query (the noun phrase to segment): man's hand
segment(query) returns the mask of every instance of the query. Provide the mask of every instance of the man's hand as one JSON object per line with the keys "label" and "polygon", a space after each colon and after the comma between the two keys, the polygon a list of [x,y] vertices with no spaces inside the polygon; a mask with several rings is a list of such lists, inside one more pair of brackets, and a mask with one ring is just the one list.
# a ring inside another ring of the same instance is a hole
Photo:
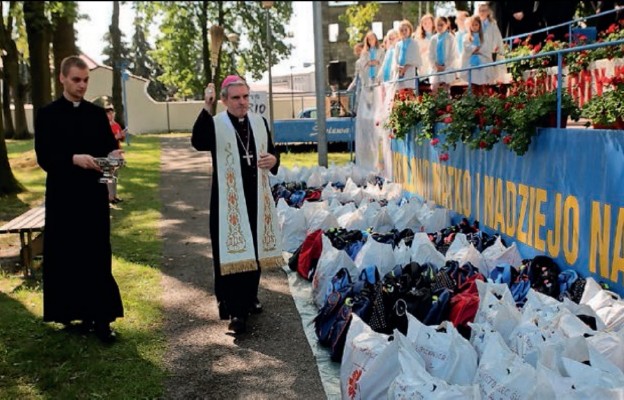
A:
{"label": "man's hand", "polygon": [[205,91],[205,103],[204,108],[209,112],[211,112],[213,104],[215,100],[215,88],[214,83],[209,83],[206,88]]}
{"label": "man's hand", "polygon": [[123,150],[119,149],[117,149],[112,151],[108,154],[108,157],[115,158],[124,159],[123,153],[124,154]]}
{"label": "man's hand", "polygon": [[92,156],[87,154],[77,154],[72,157],[73,164],[81,168],[86,169],[92,169],[101,172],[103,171]]}
{"label": "man's hand", "polygon": [[273,155],[269,153],[260,153],[259,156],[258,164],[258,168],[265,169],[269,169],[276,165],[277,161],[277,158]]}

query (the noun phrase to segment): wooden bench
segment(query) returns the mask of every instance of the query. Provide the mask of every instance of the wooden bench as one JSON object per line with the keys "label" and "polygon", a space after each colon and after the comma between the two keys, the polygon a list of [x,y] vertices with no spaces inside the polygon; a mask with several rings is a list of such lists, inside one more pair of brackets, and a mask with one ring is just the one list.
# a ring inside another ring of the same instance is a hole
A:
{"label": "wooden bench", "polygon": [[[0,234],[19,233],[21,245],[20,256],[24,271],[25,276],[32,276],[33,268],[33,261],[36,256],[42,254],[43,250],[43,234],[45,223],[45,206],[39,206],[29,210],[0,227]],[[39,232],[37,236],[32,235]]]}

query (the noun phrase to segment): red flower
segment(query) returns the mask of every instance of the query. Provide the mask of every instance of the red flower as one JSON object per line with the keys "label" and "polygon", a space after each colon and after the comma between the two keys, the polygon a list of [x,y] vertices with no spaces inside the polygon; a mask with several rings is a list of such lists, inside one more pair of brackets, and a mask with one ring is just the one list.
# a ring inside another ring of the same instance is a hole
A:
{"label": "red flower", "polygon": [[436,114],[440,116],[445,114],[445,111],[443,110],[438,110],[437,109]]}
{"label": "red flower", "polygon": [[447,113],[451,113],[452,111],[452,104],[451,106],[450,104],[446,106],[446,111]]}
{"label": "red flower", "polygon": [[516,38],[513,40],[513,44],[517,44],[521,43],[521,42],[520,38]]}
{"label": "red flower", "polygon": [[444,123],[449,124],[454,120],[449,116],[448,116],[444,118],[443,121]]}
{"label": "red flower", "polygon": [[488,146],[487,142],[486,142],[482,140],[479,143],[479,147],[482,148],[482,149],[487,147]]}
{"label": "red flower", "polygon": [[436,146],[439,142],[439,139],[437,138],[433,138],[430,142],[432,146]]}
{"label": "red flower", "polygon": [[496,127],[491,129],[491,133],[494,135],[499,136],[501,131],[497,128]]}
{"label": "red flower", "polygon": [[504,144],[509,144],[512,140],[512,136],[510,135],[506,135],[503,139]]}
{"label": "red flower", "polygon": [[546,41],[550,41],[554,40],[555,37],[554,34],[548,34],[546,38]]}
{"label": "red flower", "polygon": [[439,155],[439,160],[442,161],[446,161],[450,158],[449,157],[448,153],[443,153]]}

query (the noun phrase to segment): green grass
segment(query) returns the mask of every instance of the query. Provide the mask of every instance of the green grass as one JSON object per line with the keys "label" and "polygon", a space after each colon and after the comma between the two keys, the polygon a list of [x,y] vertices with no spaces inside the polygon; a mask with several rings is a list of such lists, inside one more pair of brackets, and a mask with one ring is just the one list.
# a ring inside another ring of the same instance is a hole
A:
{"label": "green grass", "polygon": [[[288,153],[281,153],[280,158],[280,166],[291,169],[296,166],[303,167],[312,167],[318,165],[318,152],[303,152],[301,153],[292,152]],[[328,165],[341,165],[350,162],[350,153],[337,152],[335,153],[328,153]]]}
{"label": "green grass", "polygon": [[[63,331],[59,325],[42,322],[42,293],[39,279],[26,280],[18,274],[3,273],[0,280],[0,399],[98,399],[156,398],[162,396],[164,375],[163,358],[165,343],[161,330],[162,322],[160,275],[160,256],[162,252],[162,242],[158,235],[158,224],[161,206],[158,193],[160,153],[158,136],[133,137],[132,145],[126,148],[127,167],[120,171],[119,195],[127,199],[119,209],[111,210],[112,219],[113,271],[121,291],[126,315],[113,324],[122,339],[113,346],[103,346],[93,335],[85,336]],[[8,141],[8,145],[13,172],[28,191],[17,196],[0,198],[0,208],[8,218],[12,218],[43,199],[44,175],[35,164],[26,161],[32,152],[32,141],[22,142]],[[12,211],[5,211],[8,204]]]}

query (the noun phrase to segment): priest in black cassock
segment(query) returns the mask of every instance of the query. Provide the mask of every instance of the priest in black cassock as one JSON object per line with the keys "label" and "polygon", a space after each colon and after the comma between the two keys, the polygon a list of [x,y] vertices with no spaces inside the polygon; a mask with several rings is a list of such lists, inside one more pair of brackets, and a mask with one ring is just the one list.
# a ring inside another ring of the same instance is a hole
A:
{"label": "priest in black cassock", "polygon": [[45,218],[45,235],[43,257],[43,319],[47,322],[58,322],[72,328],[72,321],[80,321],[79,327],[81,332],[93,331],[102,342],[111,342],[115,340],[115,333],[109,325],[117,318],[123,316],[123,306],[118,286],[112,274],[112,256],[110,238],[110,215],[107,185],[99,182],[103,172],[94,157],[122,156],[112,132],[104,109],[83,99],[88,86],[89,70],[87,65],[79,56],[70,56],[63,60],[59,78],[63,86],[63,94],[56,100],[37,111],[35,123],[35,148],[38,164],[46,171]]}
{"label": "priest in black cassock", "polygon": [[211,151],[212,167],[212,180],[210,214],[210,232],[212,243],[215,283],[215,293],[219,307],[220,319],[230,319],[229,329],[238,334],[247,331],[247,314],[260,312],[262,308],[258,298],[258,291],[261,268],[282,266],[284,262],[279,244],[281,237],[275,213],[275,207],[268,178],[268,171],[276,173],[279,166],[279,156],[272,141],[267,121],[259,115],[249,112],[249,87],[244,79],[234,75],[224,78],[221,89],[221,101],[228,108],[213,117],[210,113],[215,99],[215,86],[210,82],[205,93],[205,104],[194,125],[192,133],[192,146],[199,151]]}

